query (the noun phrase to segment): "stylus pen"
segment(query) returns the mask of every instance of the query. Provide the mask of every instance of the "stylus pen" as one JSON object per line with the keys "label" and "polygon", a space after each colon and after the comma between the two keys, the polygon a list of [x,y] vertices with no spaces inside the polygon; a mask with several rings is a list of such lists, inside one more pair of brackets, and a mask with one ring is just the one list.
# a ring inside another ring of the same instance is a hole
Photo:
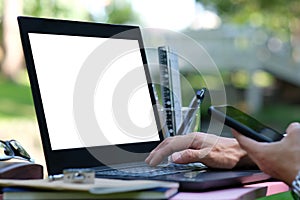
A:
{"label": "stylus pen", "polygon": [[196,94],[196,95],[192,100],[189,106],[189,108],[186,115],[185,114],[184,119],[179,128],[177,132],[177,135],[181,135],[186,134],[186,133],[190,128],[190,127],[198,109],[198,108],[201,104],[203,99],[204,99],[204,95],[206,90],[206,88],[202,88],[202,89],[197,91]]}

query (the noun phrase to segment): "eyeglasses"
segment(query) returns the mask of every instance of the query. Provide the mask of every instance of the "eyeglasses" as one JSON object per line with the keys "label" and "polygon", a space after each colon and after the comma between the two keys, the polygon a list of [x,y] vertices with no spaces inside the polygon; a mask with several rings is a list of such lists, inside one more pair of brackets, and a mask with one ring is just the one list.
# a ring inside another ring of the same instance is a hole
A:
{"label": "eyeglasses", "polygon": [[19,159],[26,160],[33,163],[34,161],[27,152],[21,145],[18,141],[14,140],[4,141],[0,140],[0,161],[2,161],[9,160],[14,158]]}

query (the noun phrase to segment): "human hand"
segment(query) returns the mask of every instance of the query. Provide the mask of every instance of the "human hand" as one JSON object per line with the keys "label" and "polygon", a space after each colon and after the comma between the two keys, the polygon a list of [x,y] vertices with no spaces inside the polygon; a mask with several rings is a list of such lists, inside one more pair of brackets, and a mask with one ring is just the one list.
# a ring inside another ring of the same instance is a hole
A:
{"label": "human hand", "polygon": [[171,137],[167,138],[152,151],[145,161],[147,163],[151,166],[156,166],[166,157],[170,156],[172,162],[179,164],[183,164],[197,162],[201,162],[209,167],[218,168],[225,168],[229,169],[234,167],[238,165],[240,166],[253,164],[253,162],[248,159],[246,151],[240,148],[240,146],[237,141],[233,138],[218,137],[217,135],[195,132],[183,136],[179,136]]}
{"label": "human hand", "polygon": [[233,131],[234,135],[239,142],[242,148],[247,151],[249,156],[258,166],[261,170],[273,177],[281,180],[290,185],[291,185],[297,174],[300,169],[300,123],[293,123],[288,126],[286,131],[287,135],[281,141],[277,142],[269,143],[257,142],[238,133],[239,132]]}

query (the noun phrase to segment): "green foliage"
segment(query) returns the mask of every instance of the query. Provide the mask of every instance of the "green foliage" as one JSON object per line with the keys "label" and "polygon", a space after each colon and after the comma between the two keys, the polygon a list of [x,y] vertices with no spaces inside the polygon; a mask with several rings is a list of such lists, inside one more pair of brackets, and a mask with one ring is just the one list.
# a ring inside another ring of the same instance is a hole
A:
{"label": "green foliage", "polygon": [[73,19],[88,20],[90,19],[90,15],[87,10],[83,7],[79,0],[75,0],[69,1],[65,0],[23,0],[23,11],[25,15],[35,16],[42,17],[51,17],[69,19]]}
{"label": "green foliage", "polygon": [[300,106],[298,105],[291,105],[284,103],[268,103],[270,104],[264,106],[255,117],[261,121],[273,127],[279,131],[284,131],[289,123],[299,121]]}
{"label": "green foliage", "polygon": [[0,0],[0,15],[3,16],[3,4],[4,0]]}
{"label": "green foliage", "polygon": [[283,39],[288,39],[290,31],[294,29],[299,24],[298,19],[300,16],[300,0],[288,0],[284,1],[280,0],[253,0],[249,1],[245,0],[230,0],[226,1],[214,0],[197,0],[202,3],[206,6],[206,7],[217,11],[218,14],[222,17],[223,21],[231,22],[239,24],[247,24],[256,27],[263,27],[268,29],[272,31],[276,34]]}
{"label": "green foliage", "polygon": [[123,24],[130,22],[138,22],[139,20],[138,16],[134,12],[130,3],[131,2],[123,1],[115,1],[117,0],[113,1],[106,7],[107,17],[107,21],[108,23]]}
{"label": "green foliage", "polygon": [[[76,0],[69,1],[67,0],[23,0],[23,6],[24,14],[27,15],[42,17],[51,17],[67,19],[80,20],[86,20],[93,21],[99,19],[99,17],[93,15],[106,16],[102,20],[109,23],[121,24],[133,22],[135,23],[139,22],[139,18],[133,10],[129,1],[112,0],[105,8],[105,13],[91,13],[85,6],[84,1]],[[95,6],[102,6],[99,2],[99,5],[95,4]]]}

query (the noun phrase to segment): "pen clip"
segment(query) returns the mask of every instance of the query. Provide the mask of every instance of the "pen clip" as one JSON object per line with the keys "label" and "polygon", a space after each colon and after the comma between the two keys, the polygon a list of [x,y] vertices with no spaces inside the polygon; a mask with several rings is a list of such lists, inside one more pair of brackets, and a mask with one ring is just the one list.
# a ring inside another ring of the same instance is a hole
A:
{"label": "pen clip", "polygon": [[203,88],[199,90],[196,92],[197,99],[201,101],[201,103],[204,98],[206,90],[206,88]]}

